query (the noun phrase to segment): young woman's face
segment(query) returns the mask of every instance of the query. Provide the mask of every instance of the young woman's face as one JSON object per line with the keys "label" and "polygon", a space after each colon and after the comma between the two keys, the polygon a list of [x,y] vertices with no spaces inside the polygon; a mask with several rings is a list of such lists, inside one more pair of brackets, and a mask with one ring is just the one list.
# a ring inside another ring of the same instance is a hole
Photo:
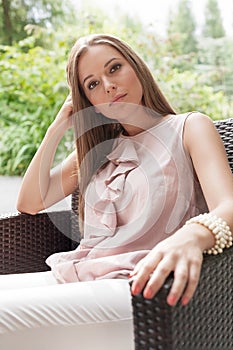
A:
{"label": "young woman's face", "polygon": [[78,68],[79,79],[88,100],[96,107],[96,111],[102,113],[107,117],[117,119],[121,121],[120,119],[126,117],[133,105],[142,105],[142,100],[143,92],[141,84],[134,70],[125,58],[114,48],[108,45],[100,44],[88,48],[88,51],[81,56],[79,61]]}

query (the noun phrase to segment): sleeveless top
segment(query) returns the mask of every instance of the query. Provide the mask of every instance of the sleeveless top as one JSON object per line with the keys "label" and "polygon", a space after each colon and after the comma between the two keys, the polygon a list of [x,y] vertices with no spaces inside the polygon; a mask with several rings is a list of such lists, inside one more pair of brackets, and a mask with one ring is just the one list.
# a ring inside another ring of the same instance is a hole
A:
{"label": "sleeveless top", "polygon": [[59,282],[65,282],[84,281],[103,278],[120,278],[126,276],[133,270],[136,263],[142,258],[159,242],[176,232],[189,218],[207,211],[207,206],[190,157],[183,145],[183,132],[186,118],[191,114],[173,115],[163,120],[155,126],[134,136],[125,136],[121,134],[115,141],[112,152],[107,156],[109,160],[107,166],[96,174],[88,186],[85,195],[85,210],[84,237],[77,248],[73,251],[52,254],[46,261]]}

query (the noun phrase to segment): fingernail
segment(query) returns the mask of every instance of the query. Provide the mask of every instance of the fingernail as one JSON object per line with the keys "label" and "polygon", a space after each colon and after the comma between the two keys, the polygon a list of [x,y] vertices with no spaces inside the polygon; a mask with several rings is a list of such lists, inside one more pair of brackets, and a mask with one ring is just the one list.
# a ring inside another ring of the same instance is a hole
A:
{"label": "fingernail", "polygon": [[188,304],[189,300],[187,297],[183,297],[182,300],[182,305],[184,305],[184,306]]}
{"label": "fingernail", "polygon": [[135,274],[134,272],[130,272],[128,276],[128,278],[130,278],[136,275]]}
{"label": "fingernail", "polygon": [[140,293],[140,289],[139,286],[135,285],[137,286],[133,286],[132,289],[132,294],[135,295],[139,294]]}
{"label": "fingernail", "polygon": [[153,290],[152,292],[151,288],[147,288],[144,292],[143,294],[145,298],[149,299],[153,297]]}
{"label": "fingernail", "polygon": [[175,305],[177,301],[177,300],[176,296],[172,295],[168,297],[167,300],[168,304],[171,306],[175,306]]}

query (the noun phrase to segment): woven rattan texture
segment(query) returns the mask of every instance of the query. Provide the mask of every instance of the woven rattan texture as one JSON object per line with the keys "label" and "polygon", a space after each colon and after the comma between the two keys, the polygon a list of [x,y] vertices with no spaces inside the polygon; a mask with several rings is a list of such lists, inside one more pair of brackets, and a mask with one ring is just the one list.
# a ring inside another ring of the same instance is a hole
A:
{"label": "woven rattan texture", "polygon": [[229,163],[231,168],[232,173],[233,171],[233,118],[230,118],[226,120],[217,121],[216,120],[215,125],[224,143],[226,150],[228,158]]}
{"label": "woven rattan texture", "polygon": [[209,256],[204,259],[203,267],[199,285],[194,297],[188,305],[184,307],[179,304],[175,307],[171,307],[166,304],[166,297],[173,278],[170,277],[156,296],[151,300],[147,300],[141,295],[132,298],[134,316],[135,338],[135,350],[228,350],[233,349],[233,248],[229,248],[224,254],[216,256]]}
{"label": "woven rattan texture", "polygon": [[45,260],[50,254],[60,251],[66,251],[71,249],[71,243],[70,236],[71,232],[70,221],[70,211],[60,211],[62,212],[43,213],[35,215],[35,216],[23,214],[14,215],[7,217],[1,218],[0,223],[0,273],[4,274],[25,272],[44,271],[48,269]]}
{"label": "woven rattan texture", "polygon": [[[173,308],[168,306],[166,299],[167,294],[172,282],[172,276],[170,276],[157,295],[151,300],[147,300],[141,295],[132,298],[134,321],[135,350],[229,350],[233,349],[233,247],[224,251],[224,253],[217,256],[205,256],[199,285],[194,297],[188,306],[183,307],[179,304]],[[233,118],[215,122],[216,127],[224,143],[232,173],[233,171]]]}
{"label": "woven rattan texture", "polygon": [[73,248],[77,247],[81,239],[81,236],[79,227],[78,212],[78,201],[79,193],[78,188],[77,190],[73,192],[72,197],[71,205],[72,209],[71,214],[71,227],[73,244]]}
{"label": "woven rattan texture", "polygon": [[[175,308],[172,315],[173,321],[173,327],[172,331],[173,335],[174,349],[178,350],[183,349],[197,350],[201,349],[210,350],[226,350],[233,349],[233,260],[233,249],[231,248],[222,255],[214,257],[208,257],[205,261],[201,277],[200,284],[195,297],[187,308]],[[183,333],[182,337],[178,336]]]}

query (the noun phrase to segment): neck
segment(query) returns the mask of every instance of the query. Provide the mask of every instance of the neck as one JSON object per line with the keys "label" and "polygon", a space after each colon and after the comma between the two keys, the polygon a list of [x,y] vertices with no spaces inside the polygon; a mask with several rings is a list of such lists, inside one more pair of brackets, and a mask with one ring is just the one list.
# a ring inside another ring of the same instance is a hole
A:
{"label": "neck", "polygon": [[166,118],[170,115],[163,117],[156,117],[148,116],[148,115],[145,117],[141,117],[139,121],[138,120],[131,124],[129,123],[122,123],[122,125],[125,131],[124,130],[124,134],[130,136],[134,136],[142,132],[143,131],[147,130],[160,123],[163,118]]}

